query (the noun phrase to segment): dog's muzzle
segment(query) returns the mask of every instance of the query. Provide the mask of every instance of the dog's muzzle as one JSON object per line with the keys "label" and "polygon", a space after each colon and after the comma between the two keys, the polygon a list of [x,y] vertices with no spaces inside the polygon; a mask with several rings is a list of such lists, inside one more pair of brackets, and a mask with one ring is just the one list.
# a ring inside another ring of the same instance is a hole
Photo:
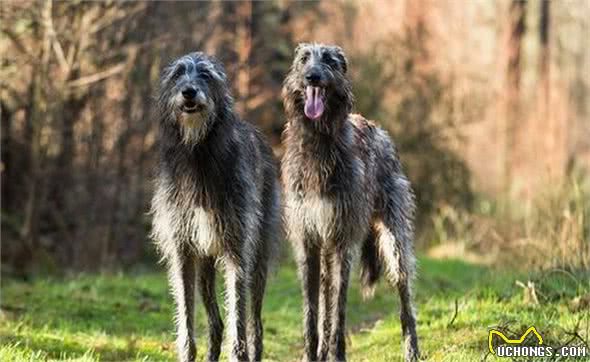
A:
{"label": "dog's muzzle", "polygon": [[207,100],[203,92],[191,86],[185,88],[181,91],[182,95],[182,103],[181,108],[182,112],[187,113],[204,112],[207,108]]}

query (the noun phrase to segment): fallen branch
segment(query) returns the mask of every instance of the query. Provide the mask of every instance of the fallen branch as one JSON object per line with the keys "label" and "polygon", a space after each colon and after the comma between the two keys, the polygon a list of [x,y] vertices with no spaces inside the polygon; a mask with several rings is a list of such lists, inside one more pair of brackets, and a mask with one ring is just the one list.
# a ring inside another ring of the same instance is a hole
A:
{"label": "fallen branch", "polygon": [[447,329],[451,326],[452,326],[456,319],[458,315],[458,299],[455,299],[454,304],[454,313],[452,318],[449,323],[448,323],[446,327]]}

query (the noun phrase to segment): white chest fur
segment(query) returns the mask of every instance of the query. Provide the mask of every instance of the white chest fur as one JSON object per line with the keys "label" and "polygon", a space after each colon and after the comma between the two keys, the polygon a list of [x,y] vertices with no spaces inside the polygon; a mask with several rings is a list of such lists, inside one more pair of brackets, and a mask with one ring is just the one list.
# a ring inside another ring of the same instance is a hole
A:
{"label": "white chest fur", "polygon": [[301,199],[297,199],[293,197],[288,197],[287,204],[287,212],[290,231],[294,233],[302,233],[306,230],[316,232],[325,240],[329,237],[330,232],[333,228],[335,220],[335,213],[334,204],[328,199],[317,196],[307,196]]}
{"label": "white chest fur", "polygon": [[153,235],[161,249],[166,254],[172,251],[176,244],[189,241],[198,253],[206,255],[216,255],[219,250],[221,232],[218,227],[219,224],[212,212],[186,202],[179,205],[169,202],[165,190],[161,188],[157,190],[154,198],[152,201],[153,223]]}
{"label": "white chest fur", "polygon": [[192,215],[188,215],[190,239],[196,249],[201,253],[208,255],[213,255],[217,253],[219,244],[219,233],[217,229],[217,225],[214,214],[200,207],[196,207],[192,209]]}

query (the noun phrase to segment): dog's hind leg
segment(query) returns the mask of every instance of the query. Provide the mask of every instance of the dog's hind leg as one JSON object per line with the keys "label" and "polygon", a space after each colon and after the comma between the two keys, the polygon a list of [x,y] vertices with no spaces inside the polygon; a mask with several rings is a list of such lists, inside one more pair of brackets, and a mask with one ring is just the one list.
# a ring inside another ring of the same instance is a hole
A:
{"label": "dog's hind leg", "polygon": [[383,180],[384,196],[385,203],[381,219],[376,220],[374,226],[378,234],[377,241],[380,258],[384,265],[385,274],[392,286],[398,290],[400,297],[400,316],[402,331],[404,339],[405,361],[416,361],[419,357],[418,340],[416,330],[416,320],[412,304],[411,285],[415,276],[415,260],[413,246],[413,220],[415,204],[413,194],[408,180],[399,171],[400,167],[399,162],[393,159],[392,168],[394,172],[393,177],[388,177]]}
{"label": "dog's hind leg", "polygon": [[251,298],[251,311],[249,321],[249,337],[250,357],[253,362],[258,362],[262,360],[263,348],[263,338],[264,332],[262,318],[262,309],[267,280],[269,266],[275,258],[277,254],[279,244],[283,237],[281,206],[280,184],[276,178],[276,175],[272,174],[272,187],[267,191],[263,200],[264,218],[260,227],[259,244],[256,249],[253,260],[253,268],[249,290]]}
{"label": "dog's hind leg", "polygon": [[191,362],[195,360],[196,350],[194,336],[194,309],[196,269],[194,255],[188,251],[182,250],[178,250],[168,258],[169,270],[169,279],[176,306],[176,318],[177,338],[176,340],[179,358],[180,362]]}
{"label": "dog's hind leg", "polygon": [[400,299],[400,317],[402,332],[404,339],[405,361],[417,361],[419,355],[418,348],[418,341],[416,331],[416,321],[412,304],[411,286],[414,276],[415,262],[412,250],[408,250],[408,245],[404,245],[396,238],[391,230],[381,221],[376,221],[377,241],[380,257],[383,264],[386,278],[393,288],[397,289]]}
{"label": "dog's hind leg", "polygon": [[404,353],[406,361],[417,361],[419,357],[418,340],[416,330],[416,321],[412,304],[411,287],[408,279],[398,280],[397,286],[400,298],[401,309],[400,310],[400,318],[404,340]]}
{"label": "dog's hind leg", "polygon": [[200,295],[206,311],[208,319],[209,332],[208,349],[206,360],[210,362],[219,360],[223,334],[223,325],[218,306],[215,288],[215,257],[202,257],[198,263],[198,283]]}
{"label": "dog's hind leg", "polygon": [[262,360],[263,344],[263,325],[261,315],[267,277],[267,273],[268,255],[258,255],[254,262],[254,266],[250,289],[251,302],[250,306],[251,310],[249,321],[249,331],[251,337],[249,341],[250,345],[250,357],[253,362],[258,362]]}
{"label": "dog's hind leg", "polygon": [[229,360],[233,362],[249,361],[248,353],[246,316],[247,296],[246,290],[247,288],[245,260],[235,254],[231,254],[225,256],[225,272],[226,294],[227,318],[227,330],[229,350]]}

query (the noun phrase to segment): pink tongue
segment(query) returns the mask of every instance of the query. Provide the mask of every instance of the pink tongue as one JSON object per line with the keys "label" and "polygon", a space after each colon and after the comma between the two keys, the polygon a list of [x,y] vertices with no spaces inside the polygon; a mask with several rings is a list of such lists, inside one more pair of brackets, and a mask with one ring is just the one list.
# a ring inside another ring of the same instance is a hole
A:
{"label": "pink tongue", "polygon": [[324,104],[320,94],[321,89],[318,87],[307,86],[306,91],[306,98],[304,110],[305,115],[309,118],[313,120],[318,119],[323,114],[324,108]]}

